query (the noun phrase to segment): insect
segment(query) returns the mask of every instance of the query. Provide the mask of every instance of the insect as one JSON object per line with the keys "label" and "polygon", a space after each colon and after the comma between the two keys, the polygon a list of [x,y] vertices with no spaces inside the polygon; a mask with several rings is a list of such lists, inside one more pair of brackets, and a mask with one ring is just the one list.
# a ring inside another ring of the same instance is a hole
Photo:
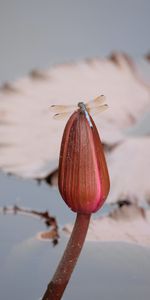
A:
{"label": "insect", "polygon": [[86,103],[82,102],[78,102],[78,104],[76,105],[52,105],[50,108],[51,111],[55,113],[53,117],[55,118],[53,119],[62,119],[67,116],[75,110],[77,110],[77,109],[81,111],[85,114],[87,120],[91,128],[92,127],[93,127],[91,122],[89,114],[91,113],[95,114],[103,111],[107,109],[108,107],[108,106],[105,102],[104,104],[105,100],[106,100],[104,95],[101,95]]}

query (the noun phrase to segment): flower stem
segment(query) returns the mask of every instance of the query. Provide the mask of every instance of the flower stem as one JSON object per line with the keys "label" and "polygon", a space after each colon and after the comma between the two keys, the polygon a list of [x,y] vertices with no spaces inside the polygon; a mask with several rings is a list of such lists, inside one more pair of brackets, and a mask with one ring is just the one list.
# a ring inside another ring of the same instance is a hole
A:
{"label": "flower stem", "polygon": [[87,232],[90,220],[91,214],[83,214],[77,213],[76,219],[72,233],[64,253],[60,262],[52,279],[48,285],[47,289],[42,299],[43,300],[60,300],[68,283],[79,256],[83,246]]}

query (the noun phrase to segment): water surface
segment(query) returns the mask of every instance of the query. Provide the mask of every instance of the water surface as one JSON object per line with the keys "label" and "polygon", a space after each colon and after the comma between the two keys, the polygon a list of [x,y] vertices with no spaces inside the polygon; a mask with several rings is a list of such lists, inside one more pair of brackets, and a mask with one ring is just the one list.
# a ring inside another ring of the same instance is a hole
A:
{"label": "water surface", "polygon": [[[37,239],[37,232],[48,230],[43,222],[40,218],[23,215],[6,214],[0,214],[0,239],[1,243],[0,252],[0,264],[1,268],[0,275],[0,299],[5,300],[11,299],[20,300],[38,300],[43,293],[52,275],[63,252],[68,238],[60,232],[60,237],[58,245],[54,247],[50,241],[41,241]],[[63,300],[73,300],[80,299],[84,300],[91,299],[100,299],[107,300],[112,299],[116,300],[125,299],[148,300],[150,292],[150,249],[123,243],[112,242],[114,243],[86,242],[78,264],[75,269],[68,287],[65,292]],[[16,204],[22,207],[26,207],[42,211],[48,210],[54,216],[56,216],[60,227],[66,223],[73,222],[74,214],[65,205],[56,190],[43,183],[40,185],[33,181],[26,181],[10,176],[10,177],[0,174],[0,206],[10,206]],[[106,205],[105,210],[109,210]]]}

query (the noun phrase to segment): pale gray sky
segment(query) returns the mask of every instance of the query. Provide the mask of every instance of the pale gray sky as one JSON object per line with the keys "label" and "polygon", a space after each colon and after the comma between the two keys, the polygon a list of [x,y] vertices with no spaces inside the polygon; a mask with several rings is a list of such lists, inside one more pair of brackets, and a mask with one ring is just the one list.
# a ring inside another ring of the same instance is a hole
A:
{"label": "pale gray sky", "polygon": [[0,0],[0,82],[7,80],[16,78],[25,74],[32,68],[40,67],[46,68],[52,64],[71,60],[80,59],[85,57],[102,56],[108,55],[112,50],[122,50],[134,56],[140,56],[150,50],[150,39],[149,35],[150,21],[149,13],[150,11],[150,0],[144,0],[75,0],[77,1],[69,0],[25,0]]}

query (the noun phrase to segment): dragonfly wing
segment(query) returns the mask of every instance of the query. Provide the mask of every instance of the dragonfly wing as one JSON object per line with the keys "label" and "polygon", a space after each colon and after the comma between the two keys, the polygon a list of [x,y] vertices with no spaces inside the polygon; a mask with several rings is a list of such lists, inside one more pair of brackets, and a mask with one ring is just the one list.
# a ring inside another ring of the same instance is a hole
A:
{"label": "dragonfly wing", "polygon": [[94,109],[94,107],[91,109],[90,110],[94,115],[101,112],[106,111],[104,110],[108,109],[108,105],[106,104],[104,104],[98,107],[95,107]]}
{"label": "dragonfly wing", "polygon": [[57,114],[62,113],[65,112],[63,113],[70,112],[76,109],[76,106],[74,105],[51,105],[50,107],[50,111],[55,113],[59,113]]}
{"label": "dragonfly wing", "polygon": [[71,111],[67,112],[64,112],[55,114],[53,117],[54,119],[59,120],[63,120],[64,119],[71,114]]}
{"label": "dragonfly wing", "polygon": [[89,109],[89,110],[94,107],[97,107],[104,103],[106,101],[106,97],[103,95],[101,95],[97,97],[87,103],[86,104],[87,109]]}

